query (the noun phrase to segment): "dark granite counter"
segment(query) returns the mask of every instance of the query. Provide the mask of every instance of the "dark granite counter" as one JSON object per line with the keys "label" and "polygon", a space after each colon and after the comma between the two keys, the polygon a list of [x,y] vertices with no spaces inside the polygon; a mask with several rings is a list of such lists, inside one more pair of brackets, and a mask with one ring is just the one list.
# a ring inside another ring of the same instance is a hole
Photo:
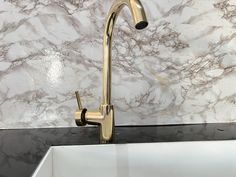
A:
{"label": "dark granite counter", "polygon": [[[99,131],[97,127],[75,127],[73,128],[56,128],[34,129],[24,129],[4,130],[0,130],[0,177],[30,177],[49,147],[55,145],[74,145],[95,144],[99,144]],[[186,141],[225,140],[229,140],[236,139],[236,123],[229,124],[209,124],[187,125],[176,125],[156,126],[116,127],[114,143],[133,143],[156,142]]]}

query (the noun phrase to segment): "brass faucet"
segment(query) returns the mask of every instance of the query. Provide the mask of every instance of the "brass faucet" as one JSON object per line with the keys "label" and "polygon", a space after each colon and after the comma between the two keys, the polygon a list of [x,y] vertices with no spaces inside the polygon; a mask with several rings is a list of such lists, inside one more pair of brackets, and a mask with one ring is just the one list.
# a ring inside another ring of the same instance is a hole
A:
{"label": "brass faucet", "polygon": [[136,29],[140,30],[145,28],[148,24],[143,6],[139,0],[116,0],[109,11],[104,33],[103,50],[103,101],[98,111],[92,112],[87,111],[87,109],[82,107],[80,99],[78,92],[75,92],[79,109],[77,111],[75,114],[75,118],[77,126],[82,126],[87,124],[96,125],[100,125],[100,142],[103,143],[111,142],[113,137],[114,125],[114,109],[111,103],[111,56],[112,58],[111,51],[112,41],[113,29],[117,18],[122,8],[126,5],[130,10],[132,14]]}

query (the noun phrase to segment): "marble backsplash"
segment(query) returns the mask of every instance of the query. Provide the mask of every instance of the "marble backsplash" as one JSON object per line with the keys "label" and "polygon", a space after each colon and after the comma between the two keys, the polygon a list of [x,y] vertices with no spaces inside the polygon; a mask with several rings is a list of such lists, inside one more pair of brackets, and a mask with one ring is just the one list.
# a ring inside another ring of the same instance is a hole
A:
{"label": "marble backsplash", "polygon": [[[113,51],[113,76],[112,101],[115,106],[116,123],[121,125],[126,124],[172,124],[216,122],[236,122],[236,0],[141,0],[146,10],[149,21],[149,25],[147,29],[140,31],[134,30],[131,16],[127,8],[123,10],[117,22],[114,36]],[[75,126],[74,119],[74,113],[77,107],[74,91],[79,90],[85,107],[90,108],[98,108],[101,101],[102,94],[102,43],[104,26],[106,15],[113,2],[109,0],[0,0],[0,128],[50,127],[69,126]]]}

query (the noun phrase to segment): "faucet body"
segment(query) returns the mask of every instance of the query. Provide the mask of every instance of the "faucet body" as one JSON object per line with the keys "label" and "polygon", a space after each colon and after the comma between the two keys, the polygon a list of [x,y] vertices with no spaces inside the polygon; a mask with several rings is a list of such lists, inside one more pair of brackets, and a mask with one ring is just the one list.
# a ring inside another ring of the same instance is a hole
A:
{"label": "faucet body", "polygon": [[114,109],[111,103],[111,77],[112,73],[111,71],[112,59],[111,61],[112,55],[112,42],[113,32],[114,26],[120,11],[124,6],[128,6],[132,14],[136,29],[141,29],[145,28],[148,24],[143,6],[139,0],[116,0],[109,11],[105,27],[103,43],[103,99],[98,111],[94,112],[90,112],[86,109],[82,107],[79,95],[76,91],[76,96],[78,104],[79,109],[75,114],[76,124],[79,126],[88,124],[95,125],[100,125],[100,142],[103,143],[111,142],[113,137],[114,125]]}

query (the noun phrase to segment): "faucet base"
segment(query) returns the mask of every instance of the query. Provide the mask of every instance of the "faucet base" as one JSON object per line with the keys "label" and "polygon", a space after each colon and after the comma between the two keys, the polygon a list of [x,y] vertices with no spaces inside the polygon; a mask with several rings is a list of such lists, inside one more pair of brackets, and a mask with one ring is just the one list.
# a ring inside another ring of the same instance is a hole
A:
{"label": "faucet base", "polygon": [[82,126],[87,124],[94,125],[99,125],[100,129],[100,143],[107,143],[112,142],[113,137],[114,125],[114,110],[113,105],[101,105],[99,109],[99,111],[91,112],[87,111],[87,109],[78,110],[75,114],[75,116],[76,124]]}

